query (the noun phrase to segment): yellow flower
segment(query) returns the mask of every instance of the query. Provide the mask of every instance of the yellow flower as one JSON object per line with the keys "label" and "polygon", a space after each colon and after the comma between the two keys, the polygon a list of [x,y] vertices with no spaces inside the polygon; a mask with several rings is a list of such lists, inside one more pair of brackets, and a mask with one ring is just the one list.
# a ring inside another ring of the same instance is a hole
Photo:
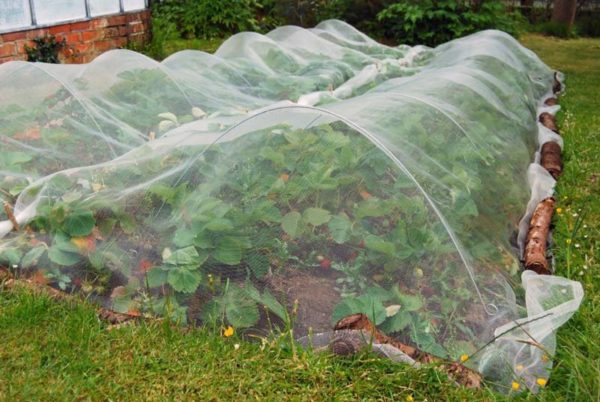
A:
{"label": "yellow flower", "polygon": [[408,395],[406,398],[406,402],[414,402],[414,399],[412,395]]}
{"label": "yellow flower", "polygon": [[462,354],[460,357],[460,361],[462,362],[466,362],[469,358],[470,357],[466,354]]}
{"label": "yellow flower", "polygon": [[520,372],[523,371],[524,367],[522,364],[518,364],[515,368],[516,368],[516,370]]}
{"label": "yellow flower", "polygon": [[556,207],[556,212],[558,215],[562,214],[563,211],[562,208],[558,207],[557,209]]}
{"label": "yellow flower", "polygon": [[569,244],[571,244],[572,240],[569,238],[570,239],[566,239],[566,243]]}
{"label": "yellow flower", "polygon": [[544,387],[546,385],[547,381],[546,379],[542,378],[538,378],[536,381],[536,382],[540,387]]}
{"label": "yellow flower", "polygon": [[519,390],[520,386],[519,382],[513,381],[511,385],[512,390],[515,391]]}
{"label": "yellow flower", "polygon": [[224,328],[223,335],[225,337],[231,337],[234,333],[234,328],[232,326],[228,326],[225,330]]}

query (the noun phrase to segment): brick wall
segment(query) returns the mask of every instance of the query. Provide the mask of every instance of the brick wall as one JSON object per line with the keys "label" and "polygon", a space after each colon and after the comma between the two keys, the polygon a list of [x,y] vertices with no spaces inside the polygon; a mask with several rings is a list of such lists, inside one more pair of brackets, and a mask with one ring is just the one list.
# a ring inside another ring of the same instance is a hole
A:
{"label": "brick wall", "polygon": [[55,35],[58,40],[65,39],[67,46],[61,50],[59,56],[62,63],[87,63],[103,52],[112,49],[124,47],[127,43],[134,42],[140,43],[148,40],[150,35],[150,10],[145,10],[114,15],[99,17],[88,20],[61,24],[48,27],[32,29],[0,34],[0,64],[12,60],[27,60],[25,45],[33,46],[32,38]]}

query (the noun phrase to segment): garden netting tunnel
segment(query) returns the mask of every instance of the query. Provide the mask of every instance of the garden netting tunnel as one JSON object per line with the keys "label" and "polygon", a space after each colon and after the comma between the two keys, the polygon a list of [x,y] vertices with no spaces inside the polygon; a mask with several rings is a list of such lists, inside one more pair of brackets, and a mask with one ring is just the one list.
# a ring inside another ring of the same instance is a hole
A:
{"label": "garden netting tunnel", "polygon": [[286,26],[264,35],[243,32],[228,39],[214,55],[196,51],[178,52],[160,63],[129,50],[111,50],[85,66],[14,62],[0,66],[0,191],[3,201],[15,209],[0,214],[0,262],[68,292],[80,292],[118,312],[168,316],[183,323],[227,325],[259,332],[292,324],[297,337],[329,331],[337,320],[353,313],[363,312],[387,334],[437,356],[455,360],[464,353],[472,357],[464,363],[507,391],[515,380],[535,390],[540,378],[548,378],[557,329],[576,311],[583,296],[580,283],[520,270],[524,214],[530,213],[536,197],[552,191],[555,179],[533,162],[540,139],[554,136],[536,122],[543,99],[550,93],[554,73],[533,54],[504,32],[484,31],[434,48],[380,45],[343,22],[331,20],[310,29]]}

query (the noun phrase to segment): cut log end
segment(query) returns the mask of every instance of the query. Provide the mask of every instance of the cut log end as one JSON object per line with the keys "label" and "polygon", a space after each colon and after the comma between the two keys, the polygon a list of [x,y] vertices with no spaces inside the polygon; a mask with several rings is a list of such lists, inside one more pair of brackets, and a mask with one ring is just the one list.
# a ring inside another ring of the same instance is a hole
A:
{"label": "cut log end", "polygon": [[547,106],[553,106],[558,105],[558,99],[554,97],[550,97],[552,98],[548,98],[544,101],[544,105]]}

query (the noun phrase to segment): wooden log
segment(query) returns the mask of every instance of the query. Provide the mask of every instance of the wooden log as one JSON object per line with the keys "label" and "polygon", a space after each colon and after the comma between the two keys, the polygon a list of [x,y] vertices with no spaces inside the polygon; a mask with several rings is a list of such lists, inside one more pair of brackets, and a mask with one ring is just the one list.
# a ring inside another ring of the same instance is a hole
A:
{"label": "wooden log", "polygon": [[558,102],[557,98],[553,97],[549,97],[551,98],[547,98],[544,102],[544,105],[549,106],[554,106],[558,104]]}
{"label": "wooden log", "polygon": [[11,206],[8,202],[4,201],[3,205],[5,213],[12,224],[13,226],[13,231],[18,231],[19,229],[19,225],[14,215],[13,210]]}
{"label": "wooden log", "polygon": [[554,198],[550,197],[545,199],[538,204],[534,212],[530,221],[530,225],[526,240],[524,257],[525,259],[525,269],[532,270],[539,274],[551,274],[548,261],[546,255],[548,234],[554,209],[555,202]]}
{"label": "wooden log", "polygon": [[445,360],[419,350],[416,348],[398,341],[390,337],[379,331],[366,315],[358,313],[346,317],[340,320],[334,327],[335,332],[344,332],[344,335],[338,338],[334,336],[331,346],[332,351],[341,355],[346,355],[355,353],[365,346],[365,342],[347,335],[348,330],[363,331],[373,336],[373,340],[378,343],[391,345],[407,355],[416,361],[423,364],[434,363],[439,363],[439,368],[445,372],[458,383],[469,388],[480,388],[482,381],[481,375],[459,363]]}
{"label": "wooden log", "polygon": [[549,129],[558,134],[559,133],[558,129],[556,125],[555,118],[552,114],[545,112],[544,112],[540,114],[539,119],[540,123]]}
{"label": "wooden log", "polygon": [[562,150],[558,144],[552,141],[544,143],[541,149],[541,158],[540,163],[556,180],[562,173],[563,168],[561,154]]}

